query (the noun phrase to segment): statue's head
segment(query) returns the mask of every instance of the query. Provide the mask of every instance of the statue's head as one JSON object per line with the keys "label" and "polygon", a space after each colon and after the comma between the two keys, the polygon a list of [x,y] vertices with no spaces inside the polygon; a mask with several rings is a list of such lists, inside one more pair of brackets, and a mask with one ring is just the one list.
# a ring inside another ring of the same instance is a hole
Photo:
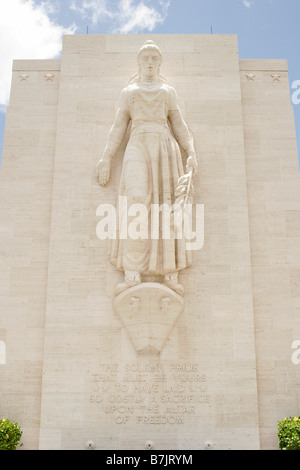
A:
{"label": "statue's head", "polygon": [[162,54],[158,46],[151,40],[147,40],[144,44],[139,50],[137,58],[138,64],[140,64],[142,56],[145,51],[155,51],[158,55],[160,59],[160,66],[162,63]]}
{"label": "statue's head", "polygon": [[138,73],[134,74],[130,79],[129,83],[136,83],[141,81],[143,75],[145,76],[147,65],[145,62],[150,55],[154,59],[155,57],[155,61],[152,65],[152,71],[156,70],[155,71],[156,78],[159,82],[164,83],[166,82],[165,78],[160,74],[160,67],[162,63],[162,54],[158,46],[151,40],[147,40],[138,52],[137,58],[138,66]]}

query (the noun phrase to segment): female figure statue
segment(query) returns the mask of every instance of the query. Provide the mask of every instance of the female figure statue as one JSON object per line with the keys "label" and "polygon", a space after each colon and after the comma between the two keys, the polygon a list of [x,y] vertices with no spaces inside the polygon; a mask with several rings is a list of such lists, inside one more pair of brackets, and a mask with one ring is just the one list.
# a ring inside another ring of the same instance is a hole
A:
{"label": "female figure statue", "polygon": [[[197,162],[192,137],[179,109],[175,90],[164,82],[160,74],[160,66],[162,62],[162,53],[152,41],[147,41],[138,53],[139,72],[121,94],[119,106],[103,155],[97,165],[97,174],[100,185],[104,186],[108,181],[110,176],[111,160],[117,151],[126,133],[129,123],[131,122],[130,136],[124,156],[119,191],[119,196],[126,196],[128,208],[135,203],[144,204],[150,210],[151,204],[167,204],[171,207],[175,200],[174,195],[179,178],[185,174],[179,144],[187,155],[186,171],[196,170]],[[162,237],[151,239],[151,237],[135,240],[129,238],[123,239],[117,236],[112,249],[111,259],[118,269],[125,272],[125,281],[117,287],[117,293],[142,282],[142,275],[155,275],[164,277],[164,284],[183,296],[183,288],[178,282],[178,271],[191,264],[191,253],[185,249],[185,240],[170,236],[168,240]]]}

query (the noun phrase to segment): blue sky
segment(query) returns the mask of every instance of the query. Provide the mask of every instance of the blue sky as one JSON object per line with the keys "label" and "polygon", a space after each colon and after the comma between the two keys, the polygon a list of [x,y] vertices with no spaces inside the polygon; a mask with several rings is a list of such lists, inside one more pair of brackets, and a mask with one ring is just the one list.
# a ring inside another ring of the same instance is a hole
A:
{"label": "blue sky", "polygon": [[300,152],[300,102],[300,53],[300,0],[294,0],[0,0],[0,155],[2,151],[6,106],[9,100],[12,59],[43,59],[60,57],[63,34],[85,34],[88,30],[90,34],[136,33],[175,34],[211,34],[211,28],[214,34],[237,34],[238,38],[240,58],[259,59],[288,59],[291,99],[294,109],[299,156]]}

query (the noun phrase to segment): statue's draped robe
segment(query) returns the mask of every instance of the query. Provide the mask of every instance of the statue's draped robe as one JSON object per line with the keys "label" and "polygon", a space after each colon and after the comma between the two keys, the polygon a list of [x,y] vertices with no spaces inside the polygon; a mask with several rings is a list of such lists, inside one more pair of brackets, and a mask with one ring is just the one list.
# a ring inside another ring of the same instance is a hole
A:
{"label": "statue's draped robe", "polygon": [[[166,204],[171,207],[174,203],[174,194],[179,177],[184,174],[182,159],[180,149],[170,129],[168,117],[170,111],[179,110],[175,89],[165,84],[159,84],[153,89],[146,89],[137,83],[128,86],[122,92],[118,109],[129,112],[131,120],[131,128],[129,140],[125,151],[119,189],[119,202],[125,195],[128,209],[132,203],[144,204],[148,210],[149,217],[147,221],[148,229],[148,238],[134,240],[129,236],[120,239],[120,233],[125,233],[123,224],[129,224],[134,217],[127,217],[123,209],[119,207],[120,218],[117,230],[117,236],[112,245],[111,261],[121,271],[137,271],[141,273],[161,275],[180,270],[191,264],[191,252],[186,250],[186,243],[184,236],[180,239],[174,235],[174,225],[171,218],[170,235],[166,237],[162,232],[162,221],[160,216],[158,227],[153,228],[151,237],[151,205],[155,204],[159,206]],[[153,236],[154,232],[159,234],[159,238]]]}

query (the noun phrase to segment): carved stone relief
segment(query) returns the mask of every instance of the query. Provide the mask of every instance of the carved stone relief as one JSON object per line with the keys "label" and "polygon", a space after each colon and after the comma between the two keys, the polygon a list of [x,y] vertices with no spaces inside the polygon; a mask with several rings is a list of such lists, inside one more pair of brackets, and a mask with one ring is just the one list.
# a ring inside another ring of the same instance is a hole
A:
{"label": "carved stone relief", "polygon": [[256,76],[257,75],[250,73],[248,73],[245,75],[248,81],[254,81]]}
{"label": "carved stone relief", "polygon": [[25,73],[23,73],[20,75],[19,76],[20,80],[23,81],[27,81],[28,77],[29,79],[29,74],[24,72]]}
{"label": "carved stone relief", "polygon": [[127,289],[114,298],[114,309],[128,333],[135,349],[138,354],[152,354],[156,355],[160,353],[178,318],[184,309],[184,300],[180,295],[162,284],[146,282]]}
{"label": "carved stone relief", "polygon": [[53,78],[56,76],[52,73],[50,72],[44,75],[46,81],[53,81]]}
{"label": "carved stone relief", "polygon": [[280,81],[280,76],[281,78],[280,74],[276,73],[272,74],[271,76],[273,79],[273,81]]}
{"label": "carved stone relief", "polygon": [[[129,333],[138,352],[147,352],[156,353],[160,351],[174,321],[184,308],[183,296],[185,290],[178,280],[178,273],[191,264],[191,252],[187,250],[184,238],[176,239],[177,226],[173,208],[176,203],[180,210],[184,210],[184,205],[190,201],[190,193],[192,189],[192,178],[197,169],[197,163],[192,136],[183,118],[179,107],[175,90],[167,84],[160,72],[162,61],[161,50],[151,41],[146,41],[137,54],[138,72],[132,77],[128,86],[122,91],[115,121],[110,131],[104,152],[97,166],[97,176],[101,186],[106,185],[110,177],[111,161],[118,149],[130,124],[130,137],[125,150],[119,187],[119,198],[126,198],[127,208],[142,208],[146,214],[140,223],[140,232],[147,230],[145,235],[138,238],[130,237],[126,226],[126,237],[121,236],[124,231],[124,223],[128,224],[134,219],[129,209],[126,222],[120,217],[116,237],[113,242],[111,261],[120,270],[124,272],[124,281],[117,286],[115,291],[114,308]],[[162,205],[169,207],[171,216],[167,227],[159,220],[157,226],[148,225],[150,211],[153,206],[162,207]],[[185,170],[180,148],[184,150],[187,161]],[[156,282],[145,282],[145,276],[156,277]]]}

